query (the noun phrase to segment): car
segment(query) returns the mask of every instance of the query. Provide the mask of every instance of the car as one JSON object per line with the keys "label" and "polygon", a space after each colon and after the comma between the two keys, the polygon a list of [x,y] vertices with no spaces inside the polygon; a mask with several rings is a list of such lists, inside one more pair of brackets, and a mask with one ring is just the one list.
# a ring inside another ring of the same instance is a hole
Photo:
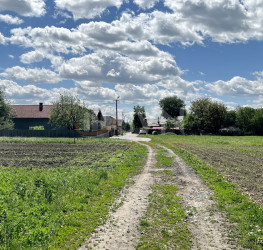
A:
{"label": "car", "polygon": [[153,131],[152,134],[153,135],[158,135],[157,131]]}
{"label": "car", "polygon": [[147,134],[145,130],[141,130],[140,129],[139,134]]}

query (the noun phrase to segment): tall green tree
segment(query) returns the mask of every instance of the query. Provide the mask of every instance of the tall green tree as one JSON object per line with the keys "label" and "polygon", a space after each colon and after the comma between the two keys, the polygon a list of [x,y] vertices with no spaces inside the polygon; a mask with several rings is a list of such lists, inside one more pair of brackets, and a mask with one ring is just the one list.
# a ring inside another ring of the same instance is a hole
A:
{"label": "tall green tree", "polygon": [[135,129],[137,128],[141,128],[146,125],[146,120],[145,122],[146,116],[145,110],[144,106],[136,105],[138,106],[134,106],[133,124],[133,125]]}
{"label": "tall green tree", "polygon": [[170,96],[172,97],[167,97],[160,100],[159,103],[160,106],[162,110],[162,116],[166,118],[176,118],[177,116],[184,115],[186,114],[184,101],[176,96]]}
{"label": "tall green tree", "polygon": [[14,116],[14,112],[8,100],[5,98],[3,90],[0,90],[0,128],[1,130],[6,129],[12,129],[14,128],[14,124],[12,120],[12,119]]}
{"label": "tall green tree", "polygon": [[50,118],[50,123],[55,126],[58,127],[64,127],[73,130],[77,128],[82,128],[84,123],[85,115],[87,114],[88,110],[88,109],[84,107],[80,100],[77,96],[69,95],[60,95],[60,96],[59,100],[53,103],[53,107],[51,111]]}
{"label": "tall green tree", "polygon": [[236,111],[234,110],[229,110],[231,111],[227,111],[224,123],[224,127],[235,127],[236,125]]}
{"label": "tall green tree", "polygon": [[239,128],[245,133],[253,134],[255,131],[255,127],[254,127],[256,110],[254,108],[250,107],[244,107],[238,106],[236,110],[236,123]]}
{"label": "tall green tree", "polygon": [[258,135],[263,135],[263,108],[260,108],[255,110],[254,121],[254,133]]}
{"label": "tall green tree", "polygon": [[[226,106],[222,103],[215,102],[213,101],[209,98],[200,98],[193,101],[191,106],[190,109],[192,116],[187,120],[190,122],[195,126],[198,126],[197,130],[201,131],[202,130],[207,131],[205,132],[217,133],[223,126],[227,112],[227,110]],[[190,127],[190,124],[185,124],[186,126]]]}

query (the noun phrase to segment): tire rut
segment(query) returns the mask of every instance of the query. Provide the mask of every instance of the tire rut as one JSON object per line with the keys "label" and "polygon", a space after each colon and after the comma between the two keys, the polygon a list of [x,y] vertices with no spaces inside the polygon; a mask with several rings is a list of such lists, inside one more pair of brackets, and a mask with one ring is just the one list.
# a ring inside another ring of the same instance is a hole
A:
{"label": "tire rut", "polygon": [[183,205],[187,211],[191,212],[190,220],[188,224],[188,227],[192,234],[193,249],[243,249],[236,246],[236,243],[231,241],[229,237],[229,228],[227,228],[228,222],[223,214],[216,209],[216,201],[209,199],[214,194],[207,186],[205,182],[196,174],[194,170],[190,167],[178,156],[170,149],[160,145],[158,145],[168,151],[169,157],[174,157],[174,165],[172,170],[176,176],[174,179],[178,189],[177,195],[181,197]]}
{"label": "tire rut", "polygon": [[140,233],[138,229],[139,221],[147,209],[148,203],[148,196],[151,192],[151,187],[154,181],[150,170],[155,166],[155,153],[152,148],[146,145],[148,152],[147,161],[142,173],[135,177],[134,178],[134,184],[123,190],[117,202],[122,205],[115,211],[111,211],[105,224],[98,227],[95,233],[93,233],[83,246],[79,248],[80,250],[85,249],[126,249],[124,250],[135,249],[140,239]]}

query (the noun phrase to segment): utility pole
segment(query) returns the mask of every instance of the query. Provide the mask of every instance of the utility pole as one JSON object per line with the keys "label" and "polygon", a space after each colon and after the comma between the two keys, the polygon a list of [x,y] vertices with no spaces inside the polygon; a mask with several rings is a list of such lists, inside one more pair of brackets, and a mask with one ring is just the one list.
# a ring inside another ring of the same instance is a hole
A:
{"label": "utility pole", "polygon": [[116,131],[117,129],[116,135],[118,135],[118,102],[120,97],[118,96],[116,100],[115,99],[116,103]]}

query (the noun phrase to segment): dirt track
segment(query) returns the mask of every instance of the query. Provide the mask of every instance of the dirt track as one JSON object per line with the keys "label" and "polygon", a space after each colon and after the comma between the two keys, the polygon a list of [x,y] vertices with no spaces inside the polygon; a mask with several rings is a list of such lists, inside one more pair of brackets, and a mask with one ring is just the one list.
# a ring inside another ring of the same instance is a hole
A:
{"label": "dirt track", "polygon": [[[177,195],[183,198],[182,203],[186,210],[190,209],[192,214],[189,218],[188,227],[192,234],[193,249],[237,249],[237,247],[228,243],[227,233],[228,231],[226,227],[227,223],[223,215],[216,211],[215,206],[215,202],[209,199],[212,194],[206,185],[196,173],[181,159],[171,150],[166,148],[170,157],[174,157],[174,164],[168,168],[174,172],[173,182],[179,189]],[[140,233],[138,230],[139,221],[146,209],[148,204],[148,196],[151,191],[151,187],[157,181],[152,173],[154,171],[158,171],[155,166],[155,152],[151,147],[147,146],[148,150],[148,160],[142,173],[134,178],[134,184],[123,190],[118,201],[119,205],[118,209],[110,212],[109,218],[105,225],[100,226],[97,230],[80,249],[110,249],[114,250],[125,249],[134,249],[138,243],[140,238]],[[136,141],[142,140],[147,141],[147,138],[139,138],[132,134],[128,134],[120,139],[126,139]]]}

